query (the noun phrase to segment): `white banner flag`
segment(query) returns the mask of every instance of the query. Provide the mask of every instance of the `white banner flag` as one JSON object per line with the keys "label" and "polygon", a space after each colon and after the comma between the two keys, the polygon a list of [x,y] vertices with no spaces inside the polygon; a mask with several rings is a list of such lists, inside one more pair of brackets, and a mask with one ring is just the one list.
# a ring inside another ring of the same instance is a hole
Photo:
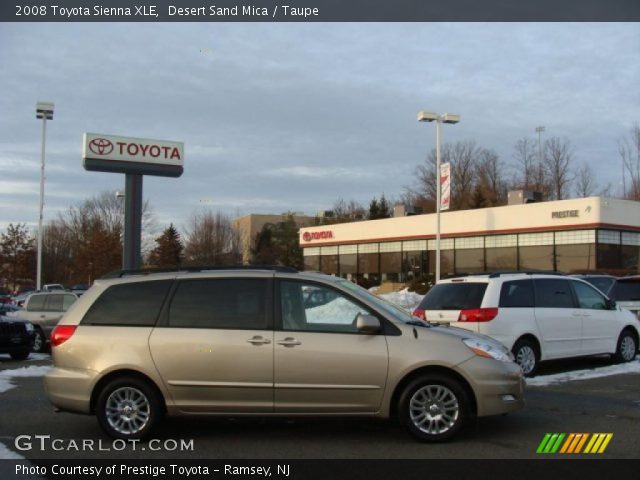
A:
{"label": "white banner flag", "polygon": [[451,197],[450,192],[450,163],[444,163],[440,165],[440,179],[441,195],[440,210],[448,210],[450,207],[450,201]]}

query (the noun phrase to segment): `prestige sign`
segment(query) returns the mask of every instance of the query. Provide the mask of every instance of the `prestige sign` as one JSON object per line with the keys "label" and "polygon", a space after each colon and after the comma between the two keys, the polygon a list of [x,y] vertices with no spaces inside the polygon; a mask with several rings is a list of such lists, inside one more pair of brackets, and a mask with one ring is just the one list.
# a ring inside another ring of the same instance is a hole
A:
{"label": "prestige sign", "polygon": [[92,133],[84,133],[83,138],[83,165],[86,170],[95,171],[176,177],[181,176],[183,172],[184,156],[184,146],[182,142],[126,137]]}

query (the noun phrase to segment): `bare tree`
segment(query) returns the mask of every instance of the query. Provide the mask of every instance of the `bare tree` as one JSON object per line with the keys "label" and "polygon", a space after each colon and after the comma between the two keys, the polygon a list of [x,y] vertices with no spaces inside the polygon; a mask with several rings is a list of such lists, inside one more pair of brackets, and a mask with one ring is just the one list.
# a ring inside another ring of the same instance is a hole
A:
{"label": "bare tree", "polygon": [[545,168],[551,190],[551,195],[554,199],[559,200],[566,198],[569,192],[569,188],[573,178],[571,171],[571,164],[573,157],[571,145],[568,139],[561,139],[557,137],[553,137],[545,142]]}
{"label": "bare tree", "polygon": [[516,188],[541,192],[545,198],[548,196],[550,191],[550,184],[545,163],[539,150],[535,142],[528,137],[524,137],[517,141],[514,147],[514,155],[516,174],[511,188]]}
{"label": "bare tree", "polygon": [[636,124],[631,129],[629,133],[629,137],[621,139],[618,143],[618,149],[623,165],[623,197],[632,200],[640,200],[640,125]]}
{"label": "bare tree", "polygon": [[504,168],[503,163],[495,152],[491,150],[482,149],[476,168],[476,201],[474,202],[476,207],[488,207],[505,204],[507,197],[507,184],[503,177]]}
{"label": "bare tree", "polygon": [[[476,164],[483,150],[473,141],[463,141],[452,144],[444,144],[441,150],[441,163],[451,163],[451,209],[461,209],[470,208],[473,204],[473,196],[475,185]],[[427,160],[416,168],[416,175],[418,179],[417,193],[430,200],[435,201],[437,192],[436,187],[436,153],[434,148],[429,154]]]}
{"label": "bare tree", "polygon": [[575,175],[575,190],[576,196],[585,198],[594,195],[597,189],[597,183],[592,169],[587,163],[583,163],[581,167],[577,171]]}
{"label": "bare tree", "polygon": [[331,210],[333,215],[331,217],[325,218],[325,223],[341,223],[359,221],[366,219],[366,210],[362,205],[353,199],[347,202],[342,198],[338,198],[334,203]]}
{"label": "bare tree", "polygon": [[185,253],[185,264],[213,265],[234,264],[241,262],[241,247],[240,236],[231,219],[227,216],[219,212],[214,213],[208,210],[193,215],[186,230]]}

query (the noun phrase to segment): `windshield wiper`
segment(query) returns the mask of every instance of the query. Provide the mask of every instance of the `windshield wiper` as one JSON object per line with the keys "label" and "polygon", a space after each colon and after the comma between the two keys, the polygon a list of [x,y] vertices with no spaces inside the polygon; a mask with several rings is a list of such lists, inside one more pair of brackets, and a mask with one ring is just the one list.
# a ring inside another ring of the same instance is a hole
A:
{"label": "windshield wiper", "polygon": [[430,323],[418,320],[410,320],[404,322],[408,325],[425,327],[426,328],[430,328],[431,326],[431,324]]}

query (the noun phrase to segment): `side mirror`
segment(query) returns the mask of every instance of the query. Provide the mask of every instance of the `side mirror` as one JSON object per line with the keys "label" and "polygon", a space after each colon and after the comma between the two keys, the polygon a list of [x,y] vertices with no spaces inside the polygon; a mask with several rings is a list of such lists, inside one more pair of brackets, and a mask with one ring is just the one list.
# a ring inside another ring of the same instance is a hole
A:
{"label": "side mirror", "polygon": [[615,310],[617,307],[617,303],[614,301],[616,300],[608,299],[607,302],[607,306],[609,310]]}
{"label": "side mirror", "polygon": [[375,334],[379,332],[381,328],[380,320],[377,317],[370,315],[359,314],[356,321],[356,327],[358,331],[363,333],[370,334]]}

